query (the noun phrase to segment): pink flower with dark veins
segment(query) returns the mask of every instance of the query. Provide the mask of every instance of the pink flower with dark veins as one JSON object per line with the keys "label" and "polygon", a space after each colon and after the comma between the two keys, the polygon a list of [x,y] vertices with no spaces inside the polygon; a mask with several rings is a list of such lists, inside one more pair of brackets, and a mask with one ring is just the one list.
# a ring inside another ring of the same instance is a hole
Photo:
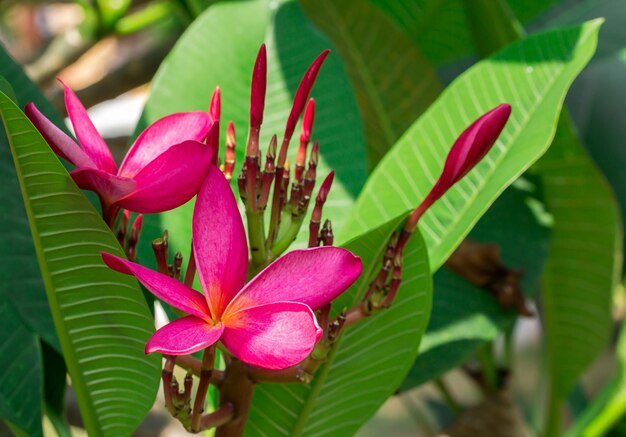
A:
{"label": "pink flower with dark veins", "polygon": [[345,291],[360,275],[362,268],[361,259],[345,249],[329,246],[292,251],[277,259],[246,284],[248,265],[248,247],[243,224],[234,195],[225,177],[216,166],[212,166],[197,198],[193,219],[193,247],[200,280],[205,296],[169,277],[113,255],[103,253],[103,259],[109,267],[119,272],[135,276],[150,292],[171,305],[189,314],[159,329],[149,340],[146,346],[146,353],[159,352],[169,355],[186,355],[205,348],[219,341],[236,357],[249,364],[268,369],[283,369],[299,363],[309,355],[322,333],[314,313]]}
{"label": "pink flower with dark veins", "polygon": [[114,220],[120,208],[142,213],[158,213],[178,207],[192,198],[198,191],[208,171],[212,158],[212,148],[202,142],[218,125],[207,112],[190,112],[173,114],[156,121],[142,132],[131,147],[118,169],[109,149],[91,121],[84,107],[70,88],[63,83],[67,111],[77,137],[78,143],[58,128],[41,113],[32,102],[25,107],[26,114],[57,155],[78,167],[69,174],[80,188],[96,192],[100,198],[104,211]]}

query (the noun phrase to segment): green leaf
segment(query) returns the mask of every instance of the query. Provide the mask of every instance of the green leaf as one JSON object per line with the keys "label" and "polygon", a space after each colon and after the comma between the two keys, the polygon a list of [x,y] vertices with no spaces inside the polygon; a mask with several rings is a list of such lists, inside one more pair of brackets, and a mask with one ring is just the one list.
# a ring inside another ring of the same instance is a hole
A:
{"label": "green leaf", "polygon": [[[502,331],[511,327],[516,319],[515,311],[502,309],[493,296],[486,290],[473,285],[446,268],[441,268],[434,274],[434,286],[433,309],[428,327],[420,346],[420,352],[409,374],[402,385],[403,391],[419,385],[452,369],[468,359],[483,342],[494,340]],[[524,269],[521,287],[527,297],[532,294],[537,288],[548,252],[549,228],[540,222],[533,209],[537,202],[534,192],[520,189],[516,183],[507,189],[494,203],[468,236],[469,240],[483,244],[494,244],[500,247],[503,264],[512,269]]]}
{"label": "green leaf", "polygon": [[[0,281],[7,290],[20,290],[19,293],[7,293],[6,298],[31,331],[35,332],[59,352],[61,348],[54,327],[32,241],[27,217],[21,197],[20,189],[12,158],[8,140],[3,129],[0,129],[0,201],[0,245],[12,249],[0,252]],[[62,126],[62,120],[37,88],[24,73],[19,65],[14,62],[0,46],[0,75],[13,86],[18,103],[22,106],[33,100],[42,112],[58,125]],[[6,94],[4,86],[1,91]]]}
{"label": "green leaf", "polygon": [[35,128],[14,103],[0,92],[0,112],[9,138],[44,282],[56,329],[88,433],[94,436],[123,435],[131,433],[151,407],[155,397],[159,379],[159,356],[145,356],[142,349],[153,330],[152,319],[134,279],[109,270],[101,259],[100,252],[104,250],[123,257],[122,250],[98,214],[81,192]]}
{"label": "green leaf", "polygon": [[[391,18],[421,50],[428,60],[435,65],[441,65],[465,56],[471,55],[474,51],[471,32],[463,4],[463,0],[369,0]],[[531,20],[550,6],[556,0],[508,0],[509,5],[515,16],[523,22]]]}
{"label": "green leaf", "polygon": [[[626,227],[626,172],[623,171],[626,166],[626,150],[623,146],[623,141],[626,136],[626,125],[621,118],[614,115],[626,113],[626,48],[617,54],[593,63],[583,73],[572,88],[572,92],[568,97],[569,107],[573,118],[579,128],[579,134],[594,160],[611,185],[621,207],[622,228]],[[600,42],[604,34],[600,33]]]}
{"label": "green leaf", "polygon": [[[237,137],[237,161],[240,168],[247,138],[251,76],[255,58],[261,43],[266,41],[268,53],[268,88],[264,123],[261,130],[261,142],[264,150],[272,134],[282,135],[295,91],[303,73],[316,56],[331,45],[308,22],[295,2],[281,2],[276,9],[264,1],[218,3],[210,7],[188,28],[159,69],[152,84],[152,92],[143,113],[140,128],[170,112],[207,108],[214,88],[219,85],[222,92],[222,139],[229,119],[235,122]],[[357,106],[344,70],[337,57],[331,54],[322,68],[312,94],[316,101],[316,116],[313,137],[320,141],[322,159],[318,167],[318,177],[324,177],[332,168],[337,172],[332,191],[324,210],[325,216],[331,218],[335,228],[340,228],[345,221],[345,212],[364,183],[367,170],[367,164],[361,124]],[[179,209],[162,215],[158,227],[171,229],[170,240],[173,248],[185,254],[189,252],[192,202]],[[149,235],[140,253],[145,258],[152,258],[151,250],[147,242],[157,235]],[[299,135],[295,135],[290,150],[290,161],[294,159]],[[304,225],[299,241],[307,241],[308,231]]]}
{"label": "green leaf", "polygon": [[[397,298],[391,308],[374,315],[348,329],[335,345],[326,363],[319,369],[311,385],[289,384],[262,384],[257,387],[246,430],[252,435],[279,436],[299,436],[303,435],[332,436],[352,435],[369,419],[400,384],[415,359],[421,337],[427,325],[431,307],[432,285],[425,248],[418,232],[410,241],[405,251],[402,285]],[[359,280],[333,303],[334,314],[359,302],[379,269],[389,236],[403,222],[404,216],[393,219],[343,246],[362,258],[364,270]]]}
{"label": "green leaf", "polygon": [[[599,437],[605,435],[621,421],[626,413],[626,325],[622,325],[616,348],[618,367],[616,372],[598,394],[595,396],[593,401],[577,419],[570,429],[564,434],[568,437],[586,436],[584,437]],[[614,435],[621,435],[617,433]]]}
{"label": "green leaf", "polygon": [[329,36],[338,49],[354,88],[364,121],[370,166],[375,166],[389,149],[420,114],[424,112],[443,89],[434,69],[409,38],[380,11],[366,0],[300,0],[305,11],[315,24]]}
{"label": "green leaf", "polygon": [[43,360],[45,413],[54,427],[59,437],[71,437],[71,433],[65,415],[65,406],[66,378],[67,370],[63,356],[50,347],[45,342],[41,342],[41,347]]}
{"label": "green leaf", "polygon": [[2,335],[0,339],[0,367],[2,371],[0,375],[0,418],[8,421],[28,435],[35,437],[44,435],[41,426],[42,414],[42,375],[41,354],[37,337],[27,329],[18,315],[9,304],[5,301],[4,296],[0,296],[0,331]]}
{"label": "green leaf", "polygon": [[554,217],[555,225],[550,246],[550,256],[546,264],[542,292],[542,305],[546,336],[548,369],[550,377],[548,423],[546,433],[558,432],[560,420],[560,404],[567,396],[584,370],[600,355],[609,342],[613,322],[611,316],[612,294],[617,282],[621,267],[621,231],[619,214],[612,192],[578,140],[568,117],[563,115],[553,145],[545,156],[537,165],[542,178],[547,206]]}
{"label": "green leaf", "polygon": [[489,206],[505,188],[546,151],[554,135],[557,119],[568,87],[593,54],[601,21],[597,20],[576,27],[556,30],[532,36],[512,45],[493,56],[475,65],[453,82],[430,108],[407,132],[384,158],[369,179],[350,214],[347,227],[352,236],[377,226],[390,218],[416,207],[433,185],[440,172],[449,149],[458,135],[477,117],[502,102],[509,102],[513,108],[512,116],[496,144],[484,160],[428,211],[419,224],[427,244],[432,269],[436,270],[458,245]]}
{"label": "green leaf", "polygon": [[593,60],[598,60],[615,54],[623,49],[626,41],[626,7],[626,0],[563,0],[533,24],[532,28],[543,28],[568,26],[598,17],[604,17],[606,21],[601,30],[597,50]]}

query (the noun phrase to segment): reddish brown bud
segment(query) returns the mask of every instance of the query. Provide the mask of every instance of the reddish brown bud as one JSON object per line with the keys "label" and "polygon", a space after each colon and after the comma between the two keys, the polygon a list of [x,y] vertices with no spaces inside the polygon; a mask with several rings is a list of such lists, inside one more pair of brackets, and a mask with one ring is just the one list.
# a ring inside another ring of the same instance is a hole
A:
{"label": "reddish brown bud", "polygon": [[316,200],[316,204],[319,203],[325,203],[329,192],[333,182],[335,172],[331,171],[325,179],[319,189]]}
{"label": "reddish brown bud", "polygon": [[274,134],[271,139],[266,157],[265,167],[262,175],[261,190],[258,207],[264,210],[267,204],[271,187],[275,174],[275,168],[274,163],[277,144],[277,138]]}

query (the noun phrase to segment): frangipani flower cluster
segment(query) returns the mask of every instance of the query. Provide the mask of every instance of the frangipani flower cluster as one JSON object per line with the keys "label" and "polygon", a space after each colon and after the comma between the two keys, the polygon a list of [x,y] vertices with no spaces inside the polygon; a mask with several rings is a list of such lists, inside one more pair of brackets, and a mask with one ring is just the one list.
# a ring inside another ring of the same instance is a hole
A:
{"label": "frangipani flower cluster", "polygon": [[57,155],[76,166],[70,175],[80,188],[96,192],[100,198],[106,221],[114,221],[120,208],[142,213],[156,213],[176,208],[189,200],[198,192],[212,161],[213,149],[202,142],[217,126],[206,111],[189,112],[172,114],[157,121],[145,129],[136,139],[118,168],[109,149],[91,121],[84,107],[71,89],[64,84],[66,108],[77,138],[77,143],[51,122],[30,102],[24,111]]}
{"label": "frangipani flower cluster", "polygon": [[216,166],[212,166],[197,198],[193,218],[193,247],[204,296],[169,277],[105,252],[103,257],[108,266],[122,273],[133,275],[153,294],[189,315],[170,323],[156,332],[146,345],[146,353],[159,352],[169,355],[186,355],[205,348],[219,341],[236,357],[249,364],[268,369],[283,369],[299,363],[309,355],[322,333],[314,312],[332,301],[357,279],[362,269],[360,258],[345,249],[330,246],[293,251],[279,258],[246,284],[248,265],[248,247],[242,220],[232,191],[225,177]]}

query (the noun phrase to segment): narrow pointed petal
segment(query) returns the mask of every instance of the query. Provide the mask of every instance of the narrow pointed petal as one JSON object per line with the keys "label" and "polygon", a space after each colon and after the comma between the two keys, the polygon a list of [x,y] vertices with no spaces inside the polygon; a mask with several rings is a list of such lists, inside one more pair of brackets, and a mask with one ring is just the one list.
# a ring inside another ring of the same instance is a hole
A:
{"label": "narrow pointed petal", "polygon": [[210,319],[210,314],[206,302],[202,294],[182,284],[178,281],[163,274],[154,271],[140,265],[102,251],[102,257],[106,265],[112,269],[124,274],[135,276],[139,282],[145,286],[152,294],[176,308],[196,317],[202,319]]}
{"label": "narrow pointed petal", "polygon": [[145,350],[146,354],[157,352],[168,355],[187,355],[203,349],[213,344],[218,341],[223,332],[224,328],[222,324],[211,324],[206,321],[193,316],[188,316],[176,320],[168,324],[156,331],[148,341]]}
{"label": "narrow pointed petal", "polygon": [[205,144],[194,141],[187,141],[171,147],[143,168],[134,178],[138,189],[116,202],[122,207],[136,212],[147,213],[157,213],[173,209],[189,201],[199,190],[211,164],[212,154],[211,148]]}
{"label": "narrow pointed petal", "polygon": [[32,102],[26,105],[25,109],[25,113],[30,120],[53,150],[58,156],[78,167],[96,168],[96,166],[88,155],[81,149],[77,143],[43,115]]}
{"label": "narrow pointed petal", "polygon": [[111,153],[102,137],[97,131],[89,117],[86,110],[74,92],[68,86],[61,82],[64,88],[65,96],[65,103],[67,111],[79,143],[84,151],[99,169],[113,174],[117,174],[117,168]]}
{"label": "narrow pointed petal", "polygon": [[205,139],[211,123],[207,112],[198,111],[194,112],[177,113],[166,116],[158,120],[146,128],[138,137],[130,148],[119,169],[119,174],[128,177],[133,177],[151,162],[174,145],[189,140],[201,142]]}
{"label": "narrow pointed petal", "polygon": [[70,173],[75,183],[82,189],[96,192],[102,200],[109,204],[111,204],[135,191],[137,184],[134,180],[117,176],[102,170],[93,168],[78,168]]}
{"label": "narrow pointed petal", "polygon": [[227,310],[230,313],[246,307],[266,304],[278,301],[291,301],[303,303],[316,310],[322,307],[333,300],[353,284],[359,276],[362,270],[362,264],[360,258],[354,255],[350,251],[336,247],[330,246],[299,250],[294,250],[279,258],[271,264],[248,283],[235,298]]}
{"label": "narrow pointed petal", "polygon": [[227,311],[223,321],[225,328],[221,339],[226,348],[242,361],[252,365],[268,369],[278,370],[293,366],[304,360],[310,353],[322,334],[322,330],[318,325],[314,314],[310,308],[304,304],[293,302],[276,302],[271,304],[247,308],[232,314]]}
{"label": "narrow pointed petal", "polygon": [[243,224],[234,195],[223,173],[215,166],[211,166],[207,177],[199,193],[195,206],[193,218],[193,245],[200,281],[207,297],[212,312],[217,318],[221,315],[228,304],[245,283],[248,265],[248,253],[247,242]]}

